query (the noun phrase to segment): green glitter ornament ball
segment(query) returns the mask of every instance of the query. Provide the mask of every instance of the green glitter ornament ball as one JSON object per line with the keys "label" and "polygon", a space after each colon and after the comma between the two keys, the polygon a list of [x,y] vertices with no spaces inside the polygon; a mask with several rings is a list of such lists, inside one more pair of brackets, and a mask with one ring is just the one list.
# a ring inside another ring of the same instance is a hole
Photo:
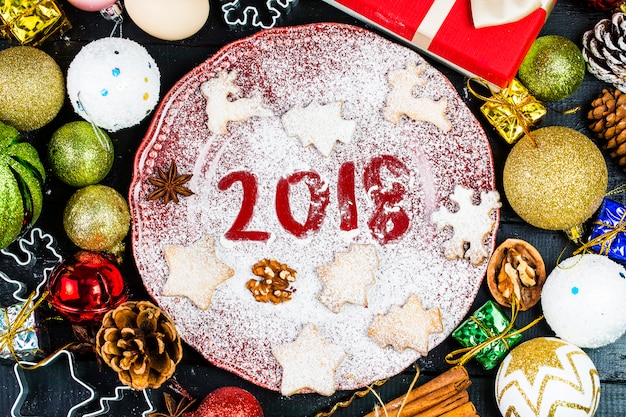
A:
{"label": "green glitter ornament ball", "polygon": [[28,131],[37,129],[49,123],[59,112],[64,102],[65,96],[65,81],[62,71],[54,59],[44,52],[36,48],[28,46],[16,46],[0,51],[0,119],[22,131]]}
{"label": "green glitter ornament ball", "polygon": [[556,35],[550,35],[536,38],[518,70],[518,78],[535,98],[542,101],[555,101],[563,99],[573,94],[581,84],[584,78],[586,69],[585,61],[579,48],[569,39]]}
{"label": "green glitter ornament ball", "polygon": [[65,231],[72,242],[79,247],[85,250],[112,252],[116,251],[130,229],[130,215],[128,205],[124,197],[111,187],[97,184],[88,186],[78,190],[72,195],[65,208],[63,216],[63,223]]}
{"label": "green glitter ornament ball", "polygon": [[82,187],[98,183],[110,172],[114,159],[114,148],[109,136],[105,131],[85,121],[78,121],[65,124],[55,131],[48,146],[48,160],[52,171],[60,180],[69,185],[77,187]]}
{"label": "green glitter ornament ball", "polygon": [[22,140],[19,133],[15,128],[0,122],[0,249],[6,247],[19,236],[24,227],[28,227],[37,221],[42,209],[43,199],[42,189],[45,181],[45,171],[35,147]]}
{"label": "green glitter ornament ball", "polygon": [[530,132],[536,144],[526,135],[512,148],[506,160],[503,172],[503,185],[506,196],[512,208],[523,220],[536,227],[549,230],[568,230],[581,224],[593,215],[602,202],[605,195],[608,182],[608,173],[604,158],[597,146],[585,135],[573,129],[559,126],[552,126]]}

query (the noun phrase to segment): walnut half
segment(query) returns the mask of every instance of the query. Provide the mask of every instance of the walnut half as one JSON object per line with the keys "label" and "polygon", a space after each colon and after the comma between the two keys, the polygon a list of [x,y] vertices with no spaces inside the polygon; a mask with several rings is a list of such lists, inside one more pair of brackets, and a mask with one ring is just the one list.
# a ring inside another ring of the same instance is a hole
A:
{"label": "walnut half", "polygon": [[539,252],[529,243],[519,239],[506,239],[494,252],[489,262],[487,270],[487,282],[491,293],[498,303],[509,308],[514,295],[520,302],[520,310],[524,311],[532,307],[539,301],[543,284],[546,278],[545,264]]}
{"label": "walnut half", "polygon": [[261,278],[260,280],[250,279],[246,284],[246,288],[250,290],[256,301],[263,302],[270,302],[277,304],[291,300],[293,291],[291,284],[297,279],[297,272],[286,265],[279,262],[273,259],[264,259],[252,265],[252,270],[253,274]]}

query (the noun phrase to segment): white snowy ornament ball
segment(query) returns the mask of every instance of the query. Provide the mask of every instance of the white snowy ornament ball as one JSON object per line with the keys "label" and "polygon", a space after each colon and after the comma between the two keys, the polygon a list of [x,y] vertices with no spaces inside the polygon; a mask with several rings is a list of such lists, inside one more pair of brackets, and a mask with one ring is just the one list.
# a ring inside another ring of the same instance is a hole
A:
{"label": "white snowy ornament ball", "polygon": [[83,47],[70,64],[67,75],[67,91],[72,104],[77,114],[105,130],[112,132],[138,124],[154,109],[159,100],[160,86],[160,73],[156,63],[144,47],[129,39],[108,37],[94,41]]}
{"label": "white snowy ornament ball", "polygon": [[550,273],[542,289],[541,302],[545,319],[557,336],[583,348],[596,348],[613,342],[626,332],[626,271],[624,267],[605,256],[593,254],[575,255],[563,261]]}
{"label": "white snowy ornament ball", "polygon": [[539,337],[527,341],[513,348],[500,365],[495,381],[495,392],[497,404],[502,416],[531,417],[590,417],[595,414],[599,402],[601,390],[599,374],[593,362],[585,352],[575,345],[561,339],[550,337]]}

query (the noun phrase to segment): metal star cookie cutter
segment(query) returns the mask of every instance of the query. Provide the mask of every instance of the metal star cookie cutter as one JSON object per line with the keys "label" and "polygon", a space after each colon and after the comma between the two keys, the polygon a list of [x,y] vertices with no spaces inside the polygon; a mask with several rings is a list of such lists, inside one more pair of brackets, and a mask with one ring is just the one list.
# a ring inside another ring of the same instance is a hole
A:
{"label": "metal star cookie cutter", "polygon": [[[100,403],[100,409],[90,413],[83,415],[83,417],[94,417],[104,415],[110,412],[110,402],[120,401],[125,397],[126,391],[137,392],[128,386],[117,386],[114,391],[115,395],[112,397],[101,397],[99,401]],[[146,389],[140,391],[143,395],[145,401],[149,408],[141,413],[141,417],[148,417],[152,413],[156,411],[156,409],[150,400],[148,393]]]}
{"label": "metal star cookie cutter", "polygon": [[[0,250],[0,253],[11,258],[16,262],[18,266],[25,267],[39,261],[38,255],[33,252],[31,248],[35,247],[40,242],[48,242],[41,246],[49,250],[50,254],[56,259],[56,263],[62,262],[63,258],[57,251],[54,246],[54,239],[52,235],[45,233],[39,228],[32,228],[29,237],[22,237],[17,242],[22,253],[21,255],[25,255],[25,259],[19,259],[21,257],[5,248]],[[0,270],[0,278],[6,282],[19,286],[13,293],[13,297],[19,302],[26,302],[27,300],[23,294],[26,289],[26,285],[22,282],[13,279]],[[35,291],[35,299],[39,298],[42,288],[46,283],[50,274],[56,265],[44,267],[41,273],[41,280],[37,283]],[[44,265],[53,263],[53,260],[42,260]]]}
{"label": "metal star cookie cutter", "polygon": [[[74,357],[70,351],[63,349],[41,362],[38,367],[45,367],[58,360],[63,356],[66,356],[69,365],[69,369],[71,377],[78,384],[85,388],[90,393],[88,398],[72,406],[67,412],[66,417],[74,417],[77,410],[94,400],[96,396],[96,391],[90,386],[81,380],[76,375]],[[38,416],[25,416],[21,414],[21,410],[29,394],[29,387],[26,378],[26,371],[23,366],[28,367],[38,365],[35,363],[24,361],[14,364],[14,372],[16,376],[20,391],[11,409],[11,417],[40,417]]]}
{"label": "metal star cookie cutter", "polygon": [[267,0],[265,4],[267,12],[271,15],[271,23],[267,23],[261,16],[261,13],[256,5],[245,5],[250,1],[234,0],[222,5],[222,10],[225,22],[229,25],[237,26],[244,26],[248,25],[249,15],[251,15],[251,26],[266,29],[274,27],[276,23],[281,16],[283,12],[287,12],[290,6],[298,0]]}

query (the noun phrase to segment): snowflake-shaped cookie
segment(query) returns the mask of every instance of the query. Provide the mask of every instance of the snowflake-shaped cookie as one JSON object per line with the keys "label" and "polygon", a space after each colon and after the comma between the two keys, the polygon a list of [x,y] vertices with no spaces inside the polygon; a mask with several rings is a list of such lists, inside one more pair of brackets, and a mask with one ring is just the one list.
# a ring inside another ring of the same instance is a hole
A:
{"label": "snowflake-shaped cookie", "polygon": [[[495,221],[491,214],[493,210],[500,208],[499,193],[495,191],[481,192],[481,201],[479,205],[474,205],[472,201],[474,190],[457,185],[449,198],[458,204],[459,210],[451,213],[447,208],[442,207],[431,215],[431,221],[441,229],[448,227],[453,227],[453,237],[442,244],[446,258],[450,260],[461,258],[469,259],[475,265],[479,265],[489,255],[484,246],[485,237],[493,228]],[[465,243],[469,244],[469,248],[465,250]]]}
{"label": "snowflake-shaped cookie", "polygon": [[289,136],[299,137],[303,146],[314,145],[323,156],[328,157],[332,151],[337,141],[347,144],[351,142],[356,126],[356,122],[351,120],[345,120],[342,116],[342,103],[338,101],[323,105],[313,101],[308,106],[304,107],[297,105],[293,107],[282,116],[282,122],[285,130]]}

